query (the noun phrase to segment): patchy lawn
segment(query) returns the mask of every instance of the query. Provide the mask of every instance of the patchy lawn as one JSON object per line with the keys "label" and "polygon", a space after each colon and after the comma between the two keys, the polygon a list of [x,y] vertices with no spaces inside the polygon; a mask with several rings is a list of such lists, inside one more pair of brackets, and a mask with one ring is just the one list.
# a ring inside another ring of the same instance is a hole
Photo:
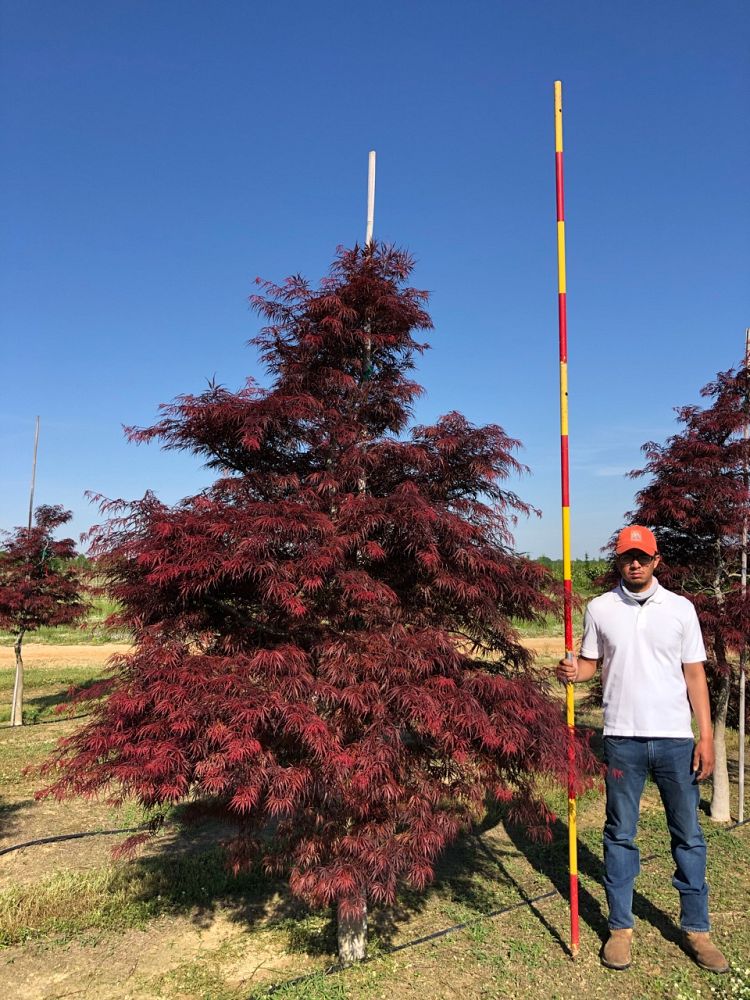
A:
{"label": "patchy lawn", "polygon": [[[498,813],[456,844],[442,859],[436,880],[423,895],[403,892],[397,907],[372,913],[369,962],[358,968],[324,975],[335,962],[335,928],[329,914],[314,914],[290,897],[285,885],[252,872],[236,880],[226,873],[219,843],[226,830],[214,823],[188,826],[180,809],[171,810],[162,829],[137,860],[113,865],[109,852],[125,835],[111,834],[30,847],[0,856],[4,878],[0,898],[0,988],[20,1000],[45,1000],[52,997],[233,1000],[265,996],[313,1000],[386,997],[390,1000],[445,998],[611,998],[741,998],[750,996],[748,901],[750,894],[750,825],[727,830],[702,817],[709,845],[709,868],[715,936],[736,968],[733,977],[713,977],[698,970],[680,950],[675,922],[679,902],[671,884],[669,839],[656,790],[647,786],[639,840],[644,860],[636,894],[635,966],[622,974],[603,969],[597,957],[606,925],[600,846],[603,805],[599,791],[579,802],[579,863],[581,886],[581,951],[575,963],[568,957],[567,842],[564,792],[551,789],[548,797],[559,815],[551,845],[534,845]],[[81,831],[106,831],[139,825],[146,817],[138,807],[113,808],[105,802],[35,802],[33,792],[40,782],[22,773],[25,766],[42,760],[58,738],[81,722],[57,719],[53,709],[70,685],[101,675],[112,647],[97,647],[92,655],[55,654],[30,661],[26,684],[29,705],[38,705],[37,725],[0,729],[0,849],[28,840]],[[0,698],[7,685],[10,663],[0,668]],[[552,661],[557,653],[539,642],[538,652]],[[736,763],[736,734],[730,734],[730,754]]]}

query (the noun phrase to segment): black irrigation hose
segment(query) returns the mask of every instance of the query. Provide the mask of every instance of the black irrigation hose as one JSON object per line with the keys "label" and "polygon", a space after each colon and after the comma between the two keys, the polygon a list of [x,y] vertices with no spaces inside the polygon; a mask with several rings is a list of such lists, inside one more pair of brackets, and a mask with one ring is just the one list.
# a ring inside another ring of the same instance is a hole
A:
{"label": "black irrigation hose", "polygon": [[[458,923],[404,943],[384,950],[384,955],[390,955],[443,937],[473,925],[526,906],[531,906],[546,899],[561,895],[557,889],[553,889],[530,899],[523,900],[481,915],[471,920]],[[8,847],[0,850],[0,856],[27,847],[103,835],[111,835],[139,832],[153,828],[151,824],[145,824],[138,827],[76,833],[37,839]],[[269,986],[266,991],[266,996],[272,996],[281,990],[308,981],[321,974],[317,971]],[[323,971],[325,977],[344,971],[347,967],[338,962]],[[368,964],[384,956],[376,955],[364,959],[357,963],[358,966]],[[730,831],[750,822],[750,818],[735,823],[726,828]],[[659,854],[652,854],[641,859],[641,863],[646,863],[657,858]]]}
{"label": "black irrigation hose", "polygon": [[[531,906],[545,899],[560,895],[556,888],[530,899],[520,901],[479,916],[471,920],[455,924],[449,927],[384,950],[384,954],[367,957],[356,964],[359,966],[366,965],[386,955],[391,955],[403,950],[417,946],[442,937],[481,922],[526,906]],[[272,996],[282,990],[310,980],[318,976],[320,972],[314,972],[267,987],[265,995]],[[324,970],[323,975],[327,977],[346,970],[347,966],[336,963]],[[641,863],[646,863],[657,858],[659,854],[653,854],[641,859]],[[750,821],[745,820],[729,829],[742,825]]]}
{"label": "black irrigation hose", "polygon": [[[102,835],[115,835],[121,833],[139,832],[153,828],[151,824],[145,824],[137,827],[98,831],[82,832],[70,834],[60,835],[23,842],[0,850],[0,856],[27,847],[69,840],[78,839]],[[750,817],[741,821],[737,821],[725,828],[729,832],[750,823]],[[651,855],[641,860],[644,862],[652,860],[658,855]],[[455,925],[460,928],[465,925]],[[497,915],[493,913],[487,916]]]}
{"label": "black irrigation hose", "polygon": [[75,833],[41,838],[25,842],[1,849],[0,850],[0,856],[10,853],[17,850],[33,846],[91,837],[102,835],[113,835],[125,833],[132,833],[139,832],[151,829],[151,824],[145,824],[137,827]]}
{"label": "black irrigation hose", "polygon": [[[382,957],[394,954],[400,951],[421,945],[428,942],[520,908],[533,905],[543,900],[561,895],[557,889],[553,889],[535,897],[517,902],[479,916],[470,920],[455,924],[449,927],[384,950],[382,954],[365,958],[357,963],[358,967],[372,962]],[[283,989],[291,987],[312,979],[321,974],[317,971],[312,973],[281,982],[267,987],[265,995],[272,996]],[[323,971],[325,977],[344,971],[349,967],[336,963]],[[653,854],[641,859],[642,864],[658,858],[659,854]]]}

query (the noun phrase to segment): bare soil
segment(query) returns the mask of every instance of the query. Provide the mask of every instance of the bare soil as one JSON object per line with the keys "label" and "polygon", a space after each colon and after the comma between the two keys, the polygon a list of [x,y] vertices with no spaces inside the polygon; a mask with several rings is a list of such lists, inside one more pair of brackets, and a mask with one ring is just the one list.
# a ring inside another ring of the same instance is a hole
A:
{"label": "bare soil", "polygon": [[548,637],[527,637],[523,638],[523,644],[530,650],[541,656],[556,656],[559,658],[564,656],[564,639],[562,636],[558,637]]}
{"label": "bare soil", "polygon": [[[25,665],[38,668],[79,664],[104,664],[111,655],[129,652],[133,645],[126,643],[111,643],[96,645],[77,644],[63,645],[26,642],[23,647],[23,659]],[[527,648],[541,655],[564,655],[564,644],[563,637],[525,637],[522,642]],[[0,668],[7,668],[16,665],[12,646],[0,646]]]}
{"label": "bare soil", "polygon": [[75,997],[87,1000],[134,1000],[174,994],[184,997],[207,996],[179,983],[179,971],[191,967],[200,968],[221,961],[224,984],[230,989],[249,989],[285,978],[285,972],[293,962],[295,974],[299,974],[300,956],[286,955],[272,936],[250,935],[229,915],[217,912],[204,924],[194,918],[175,916],[158,919],[145,928],[116,933],[97,934],[56,948],[52,959],[48,943],[36,942],[8,949],[0,960],[0,985],[4,986],[4,995],[29,1000]]}
{"label": "bare soil", "polygon": [[[25,666],[37,668],[79,665],[104,664],[111,655],[128,652],[133,647],[127,643],[111,643],[96,645],[76,644],[64,645],[24,642],[22,650],[23,661]],[[15,667],[15,656],[12,646],[0,646],[0,668]]]}

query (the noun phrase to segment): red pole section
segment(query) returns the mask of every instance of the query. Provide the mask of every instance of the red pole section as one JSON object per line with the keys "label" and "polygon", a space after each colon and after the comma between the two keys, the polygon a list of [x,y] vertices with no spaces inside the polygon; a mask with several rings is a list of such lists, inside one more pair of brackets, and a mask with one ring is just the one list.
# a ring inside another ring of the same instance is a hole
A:
{"label": "red pole section", "polygon": [[[564,601],[564,633],[566,658],[573,658],[572,597],[572,569],[571,564],[568,417],[568,351],[567,328],[564,190],[562,110],[562,88],[560,80],[554,83],[555,111],[555,166],[556,190],[558,266],[558,309],[560,381],[561,482]],[[575,709],[573,685],[569,683],[566,687],[566,704],[568,735],[567,751],[568,759],[568,798],[569,862],[571,952],[575,959],[579,948],[578,884],[575,776]]]}

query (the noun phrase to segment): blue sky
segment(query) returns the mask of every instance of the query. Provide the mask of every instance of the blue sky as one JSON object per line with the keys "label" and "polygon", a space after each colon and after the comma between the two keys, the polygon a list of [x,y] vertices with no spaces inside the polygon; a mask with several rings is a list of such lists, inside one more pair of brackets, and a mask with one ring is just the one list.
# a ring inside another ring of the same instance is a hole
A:
{"label": "blue sky", "polygon": [[152,423],[159,403],[203,387],[210,376],[235,389],[248,373],[265,380],[248,341],[260,324],[246,303],[256,275],[275,280],[299,271],[315,281],[326,272],[337,246],[364,238],[367,150],[378,150],[375,237],[408,248],[418,258],[413,284],[430,290],[434,333],[417,375],[427,391],[415,415],[421,423],[458,408],[476,423],[497,422],[522,442],[532,474],[513,486],[545,515],[518,526],[517,546],[534,554],[559,555],[559,441],[552,85],[560,77],[564,88],[573,554],[596,553],[632,503],[633,485],[622,473],[640,464],[640,444],[673,432],[673,406],[697,400],[700,385],[740,360],[750,313],[747,95],[750,91],[750,6],[744,2],[442,2],[258,2],[2,0],[0,30],[3,381],[0,396],[1,527],[25,522],[35,414],[42,416],[36,500],[73,508],[75,533],[99,519],[83,492],[133,498],[152,488],[167,503],[197,491],[209,480],[193,458],[126,444],[121,425]]}

